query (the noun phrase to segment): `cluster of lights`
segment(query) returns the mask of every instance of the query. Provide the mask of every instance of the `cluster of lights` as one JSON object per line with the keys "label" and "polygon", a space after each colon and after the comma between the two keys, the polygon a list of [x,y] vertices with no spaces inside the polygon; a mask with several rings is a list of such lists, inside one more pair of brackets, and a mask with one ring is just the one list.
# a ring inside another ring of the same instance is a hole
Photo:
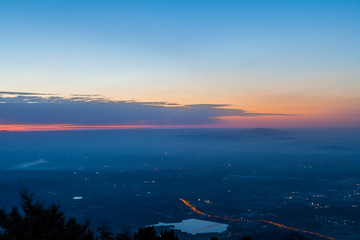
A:
{"label": "cluster of lights", "polygon": [[315,208],[315,209],[324,208],[330,208],[328,207],[331,205],[327,204],[322,205],[318,203],[313,203],[312,201],[311,206]]}
{"label": "cluster of lights", "polygon": [[194,212],[201,215],[209,217],[218,218],[228,221],[239,222],[258,222],[270,224],[278,227],[303,233],[312,235],[331,240],[335,240],[335,238],[318,233],[293,227],[291,227],[278,223],[268,220],[264,220],[246,219],[242,219],[244,218],[238,219],[234,218],[222,217],[220,216],[207,214],[198,210],[195,206],[191,205],[188,201],[185,200],[180,198],[180,201],[184,203],[187,206]]}

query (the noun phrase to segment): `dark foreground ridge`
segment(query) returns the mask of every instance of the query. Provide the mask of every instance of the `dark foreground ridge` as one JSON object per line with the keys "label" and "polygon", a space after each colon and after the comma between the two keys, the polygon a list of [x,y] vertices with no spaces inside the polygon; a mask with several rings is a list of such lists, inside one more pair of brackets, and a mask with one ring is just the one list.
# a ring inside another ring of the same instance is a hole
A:
{"label": "dark foreground ridge", "polygon": [[[77,221],[74,217],[67,218],[64,212],[60,211],[58,204],[53,204],[47,207],[43,202],[34,201],[34,197],[24,189],[21,194],[21,208],[15,206],[8,212],[4,209],[0,209],[0,240],[180,240],[173,229],[162,231],[158,234],[153,226],[141,228],[133,234],[126,230],[119,233],[112,233],[106,224],[94,231],[89,226],[89,222],[81,223]],[[279,240],[310,240],[297,233],[293,233]],[[248,236],[238,238],[244,240],[251,240]],[[219,240],[214,237],[210,240]]]}

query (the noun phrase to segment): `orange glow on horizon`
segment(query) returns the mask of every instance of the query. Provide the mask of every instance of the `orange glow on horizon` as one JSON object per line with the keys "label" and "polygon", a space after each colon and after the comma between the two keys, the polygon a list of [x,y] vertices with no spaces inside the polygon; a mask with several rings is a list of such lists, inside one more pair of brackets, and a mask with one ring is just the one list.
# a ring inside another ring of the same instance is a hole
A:
{"label": "orange glow on horizon", "polygon": [[0,124],[0,131],[9,131],[13,132],[22,131],[28,132],[29,131],[52,131],[75,130],[90,130],[113,129],[161,129],[182,128],[205,128],[221,127],[223,126],[214,124],[194,125],[134,125],[124,125],[118,124],[120,125],[92,125],[70,124]]}
{"label": "orange glow on horizon", "polygon": [[140,125],[87,125],[65,124],[0,124],[0,131],[57,131],[66,130],[97,129],[129,129],[144,128]]}
{"label": "orange glow on horizon", "polygon": [[184,124],[164,125],[160,124],[156,125],[152,124],[145,124],[141,125],[133,124],[116,124],[108,125],[100,124],[96,125],[84,124],[68,124],[64,123],[58,124],[38,124],[26,123],[20,124],[0,123],[0,131],[9,131],[13,132],[22,131],[26,132],[31,131],[53,131],[76,130],[90,130],[113,129],[170,129],[193,128],[263,128],[261,127],[270,128],[295,128],[318,127],[341,127],[345,126],[350,127],[359,127],[359,124],[349,117],[348,120],[342,116],[331,116],[256,116],[252,117],[236,116],[220,116],[212,118],[218,120],[213,123],[207,124]]}

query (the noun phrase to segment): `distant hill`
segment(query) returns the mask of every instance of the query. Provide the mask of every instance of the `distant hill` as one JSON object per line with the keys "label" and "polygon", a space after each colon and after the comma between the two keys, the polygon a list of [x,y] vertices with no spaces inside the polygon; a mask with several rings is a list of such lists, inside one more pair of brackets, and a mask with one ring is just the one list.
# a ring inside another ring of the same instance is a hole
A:
{"label": "distant hill", "polygon": [[242,133],[244,133],[248,135],[259,136],[271,137],[278,136],[287,136],[292,135],[292,132],[284,130],[275,129],[269,128],[254,128],[256,129],[251,129],[242,131]]}
{"label": "distant hill", "polygon": [[280,240],[310,240],[310,239],[296,232],[295,232],[291,234],[286,236]]}
{"label": "distant hill", "polygon": [[312,240],[296,232],[292,232],[288,230],[275,229],[273,230],[269,230],[258,234],[253,236],[251,236],[251,240]]}
{"label": "distant hill", "polygon": [[180,134],[179,136],[185,137],[193,139],[199,138],[204,139],[222,139],[226,140],[226,139],[230,140],[246,138],[270,138],[289,139],[293,139],[295,135],[293,131],[276,129],[270,128],[265,128],[243,129],[228,129],[224,128],[222,129],[193,130]]}

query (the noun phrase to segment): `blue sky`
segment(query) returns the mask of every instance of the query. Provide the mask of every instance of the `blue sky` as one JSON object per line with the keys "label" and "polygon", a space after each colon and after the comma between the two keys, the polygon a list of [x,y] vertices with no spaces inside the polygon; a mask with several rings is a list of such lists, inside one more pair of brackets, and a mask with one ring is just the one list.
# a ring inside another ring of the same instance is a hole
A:
{"label": "blue sky", "polygon": [[[293,114],[310,118],[319,113],[319,118],[358,113],[360,82],[360,47],[360,1],[47,1],[32,1],[2,0],[0,4],[0,78],[2,91],[44,92],[66,95],[77,93],[82,94],[99,94],[109,99],[145,101],[164,101],[182,104],[228,104],[246,111]],[[359,120],[352,115],[353,122]]]}

